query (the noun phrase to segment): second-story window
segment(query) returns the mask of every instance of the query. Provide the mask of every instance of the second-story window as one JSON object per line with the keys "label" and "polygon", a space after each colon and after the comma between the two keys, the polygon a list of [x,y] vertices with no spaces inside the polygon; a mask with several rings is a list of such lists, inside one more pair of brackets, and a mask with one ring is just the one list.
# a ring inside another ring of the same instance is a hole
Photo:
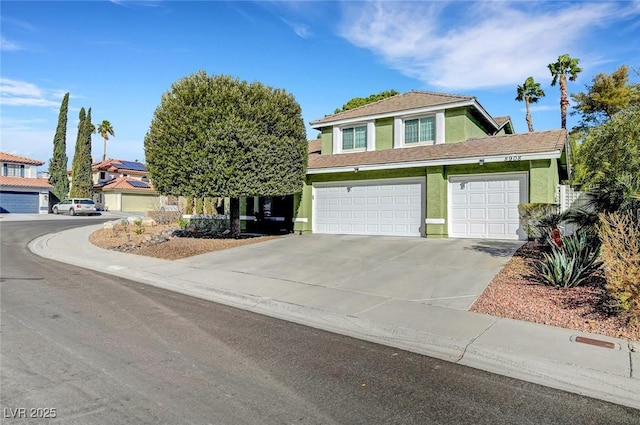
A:
{"label": "second-story window", "polygon": [[404,120],[405,128],[404,144],[433,143],[435,140],[435,116],[428,116],[415,119]]}
{"label": "second-story window", "polygon": [[3,169],[3,175],[5,176],[16,177],[24,177],[25,173],[25,169],[24,165],[10,164],[4,164]]}
{"label": "second-story window", "polygon": [[365,150],[367,143],[367,125],[355,127],[345,128],[342,129],[342,151],[357,150]]}

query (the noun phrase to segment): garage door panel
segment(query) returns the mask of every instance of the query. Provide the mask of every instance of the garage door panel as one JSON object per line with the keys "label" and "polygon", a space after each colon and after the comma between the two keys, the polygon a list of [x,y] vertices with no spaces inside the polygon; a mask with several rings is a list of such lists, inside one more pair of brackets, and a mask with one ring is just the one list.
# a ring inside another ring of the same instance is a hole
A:
{"label": "garage door panel", "polygon": [[499,208],[491,208],[487,210],[488,212],[488,216],[487,218],[491,220],[502,220],[506,219],[506,213],[507,213],[506,209],[502,208],[498,209]]}
{"label": "garage door panel", "polygon": [[473,193],[468,196],[468,200],[467,202],[472,205],[484,205],[486,202],[486,195],[484,194],[477,193]]}
{"label": "garage door panel", "polygon": [[485,209],[471,208],[468,211],[468,216],[469,220],[484,220],[486,217],[486,211]]}
{"label": "garage door panel", "polygon": [[[359,234],[413,236],[420,236],[423,218],[423,184],[418,182],[414,183],[393,183],[356,182],[324,186],[320,185],[314,188],[315,231],[319,233],[336,233]],[[338,217],[334,217],[330,214],[331,210],[341,211]],[[339,200],[338,206],[334,206],[335,200]]]}
{"label": "garage door panel", "polygon": [[519,221],[518,204],[526,201],[526,175],[521,173],[498,175],[475,175],[451,177],[449,183],[449,197],[450,237],[458,237],[504,239],[519,239],[524,237]]}
{"label": "garage door panel", "polygon": [[391,196],[380,196],[379,199],[379,203],[382,205],[389,205],[393,204],[393,197]]}

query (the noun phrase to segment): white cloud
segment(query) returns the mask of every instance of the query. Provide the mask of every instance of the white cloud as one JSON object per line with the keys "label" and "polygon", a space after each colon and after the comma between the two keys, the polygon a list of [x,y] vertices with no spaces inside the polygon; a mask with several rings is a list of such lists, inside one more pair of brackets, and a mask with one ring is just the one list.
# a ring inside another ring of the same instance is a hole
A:
{"label": "white cloud", "polygon": [[4,106],[28,106],[45,107],[60,106],[61,99],[64,94],[59,90],[49,93],[34,84],[28,82],[6,78],[0,78],[0,100]]}
{"label": "white cloud", "polygon": [[17,43],[7,39],[5,37],[1,36],[0,37],[0,51],[16,51],[23,50],[23,47]]}
{"label": "white cloud", "polygon": [[311,33],[309,26],[299,23],[291,22],[283,18],[281,18],[283,22],[285,22],[287,26],[291,28],[297,36],[298,36],[305,39],[309,37]]}
{"label": "white cloud", "polygon": [[361,3],[345,3],[340,35],[356,46],[368,49],[380,56],[390,67],[430,85],[448,89],[483,88],[519,84],[529,75],[539,78],[548,78],[547,64],[556,59],[560,54],[567,53],[580,57],[574,46],[589,30],[621,15],[629,16],[638,13],[637,7],[625,7],[623,11],[616,4],[589,2],[557,5],[553,3],[505,2],[383,2]]}

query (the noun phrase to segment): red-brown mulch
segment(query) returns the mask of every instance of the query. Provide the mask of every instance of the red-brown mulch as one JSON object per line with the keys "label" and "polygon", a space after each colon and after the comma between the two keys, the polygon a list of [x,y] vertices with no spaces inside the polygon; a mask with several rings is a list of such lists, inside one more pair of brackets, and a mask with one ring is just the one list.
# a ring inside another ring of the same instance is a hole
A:
{"label": "red-brown mulch", "polygon": [[537,282],[533,267],[534,261],[542,255],[532,242],[521,247],[503,269],[494,278],[486,289],[472,306],[470,311],[549,325],[598,334],[640,342],[640,325],[630,325],[627,318],[622,314],[617,314],[611,304],[604,287],[605,280],[602,275],[593,277],[586,285],[568,289],[559,289]]}

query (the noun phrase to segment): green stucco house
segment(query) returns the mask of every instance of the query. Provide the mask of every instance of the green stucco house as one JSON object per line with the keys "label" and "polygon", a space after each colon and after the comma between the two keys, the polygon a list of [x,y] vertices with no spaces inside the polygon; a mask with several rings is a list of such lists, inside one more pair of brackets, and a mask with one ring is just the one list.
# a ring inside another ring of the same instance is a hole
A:
{"label": "green stucco house", "polygon": [[294,232],[299,233],[317,233],[406,236],[440,238],[527,239],[518,215],[518,204],[532,202],[555,203],[557,184],[568,175],[566,155],[567,133],[563,130],[515,134],[509,117],[492,117],[473,97],[418,91],[411,91],[351,110],[328,116],[311,122],[311,126],[321,132],[321,137],[309,143],[308,169],[303,191],[295,196]]}

